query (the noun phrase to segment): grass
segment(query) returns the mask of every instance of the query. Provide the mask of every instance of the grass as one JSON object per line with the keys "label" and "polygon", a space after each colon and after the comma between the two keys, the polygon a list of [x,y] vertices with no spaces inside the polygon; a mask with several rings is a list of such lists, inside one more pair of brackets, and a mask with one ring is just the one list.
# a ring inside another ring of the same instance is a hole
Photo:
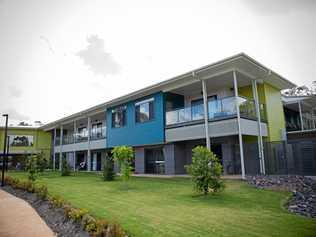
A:
{"label": "grass", "polygon": [[[103,182],[100,175],[91,173],[77,173],[67,177],[62,177],[57,173],[43,173],[37,182],[47,184],[50,193],[60,195],[75,206],[88,209],[94,216],[118,222],[126,230],[134,236],[142,237],[179,236],[183,237],[188,236],[192,237],[205,236],[294,236],[316,236],[316,220],[299,216],[290,213],[281,206],[289,196],[289,193],[256,189],[240,181],[226,181],[226,190],[220,194],[205,196],[193,195],[191,180],[184,178],[174,178],[170,179],[133,177],[128,184],[128,189],[119,181]],[[13,173],[9,175],[21,178],[26,178],[26,173]]]}

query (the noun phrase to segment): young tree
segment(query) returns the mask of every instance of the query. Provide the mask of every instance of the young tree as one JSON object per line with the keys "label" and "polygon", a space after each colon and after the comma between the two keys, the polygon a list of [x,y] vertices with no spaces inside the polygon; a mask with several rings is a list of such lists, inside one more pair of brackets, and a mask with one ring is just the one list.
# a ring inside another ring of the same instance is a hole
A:
{"label": "young tree", "polygon": [[103,180],[106,181],[111,181],[113,180],[115,175],[113,170],[113,166],[114,166],[112,158],[108,156],[106,156],[103,166]]}
{"label": "young tree", "polygon": [[114,158],[114,160],[118,161],[120,168],[120,170],[122,177],[124,181],[128,181],[130,177],[131,169],[132,171],[131,163],[133,159],[134,155],[132,147],[126,146],[117,146],[112,150],[112,154]]}
{"label": "young tree", "polygon": [[186,167],[187,171],[192,177],[192,181],[194,182],[194,186],[197,191],[202,193],[206,196],[210,191],[217,192],[224,188],[224,185],[220,178],[222,171],[222,167],[217,158],[216,155],[205,147],[201,146],[197,146],[191,151],[193,152],[192,159],[192,164]]}
{"label": "young tree", "polygon": [[37,163],[38,171],[41,172],[42,172],[47,168],[48,164],[48,160],[47,160],[44,152],[42,151],[38,154],[37,155]]}
{"label": "young tree", "polygon": [[37,161],[37,155],[31,155],[28,159],[26,165],[26,169],[28,173],[28,179],[31,181],[35,181],[37,177],[38,170]]}
{"label": "young tree", "polygon": [[70,168],[66,158],[62,158],[62,163],[61,172],[61,176],[69,176],[70,174]]}

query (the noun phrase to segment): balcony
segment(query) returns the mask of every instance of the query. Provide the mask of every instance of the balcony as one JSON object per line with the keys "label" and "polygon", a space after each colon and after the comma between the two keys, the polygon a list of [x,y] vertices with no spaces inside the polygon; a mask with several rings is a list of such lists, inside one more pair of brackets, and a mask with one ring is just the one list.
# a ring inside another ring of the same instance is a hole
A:
{"label": "balcony", "polygon": [[[63,137],[62,144],[65,145],[77,143],[87,142],[88,140],[88,134],[86,133],[76,133],[78,134],[74,134],[64,135]],[[93,129],[91,130],[90,139],[92,141],[101,140],[106,138],[106,127],[104,126],[102,127],[97,129]],[[55,142],[55,146],[59,146],[60,144],[60,137],[56,137]]]}
{"label": "balcony", "polygon": [[106,126],[101,126],[103,127],[92,128],[90,136],[90,140],[100,140],[105,138],[106,136]]}
{"label": "balcony", "polygon": [[[255,103],[253,99],[242,97],[226,97],[226,98],[208,101],[208,117],[210,121],[222,120],[236,117],[237,113],[236,108],[236,99],[239,105],[240,111],[240,117],[249,119],[256,120],[256,116]],[[189,123],[195,123],[201,122],[204,118],[204,107],[203,103],[191,106],[166,112],[166,126],[174,126]],[[261,121],[265,121],[265,108],[263,104],[260,104]]]}

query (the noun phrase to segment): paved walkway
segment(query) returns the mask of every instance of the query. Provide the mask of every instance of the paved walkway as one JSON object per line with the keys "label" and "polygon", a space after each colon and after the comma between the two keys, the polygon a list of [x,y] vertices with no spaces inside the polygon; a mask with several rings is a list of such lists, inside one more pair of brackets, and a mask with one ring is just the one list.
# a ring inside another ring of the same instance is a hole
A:
{"label": "paved walkway", "polygon": [[3,237],[51,237],[55,236],[51,229],[50,229],[37,213],[27,202],[12,195],[0,189],[0,236]]}

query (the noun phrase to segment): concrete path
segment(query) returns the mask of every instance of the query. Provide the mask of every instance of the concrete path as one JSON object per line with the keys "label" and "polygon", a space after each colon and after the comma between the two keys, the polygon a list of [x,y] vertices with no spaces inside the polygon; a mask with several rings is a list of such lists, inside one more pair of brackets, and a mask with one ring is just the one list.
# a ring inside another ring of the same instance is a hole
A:
{"label": "concrete path", "polygon": [[0,236],[3,237],[51,237],[55,236],[51,229],[50,229],[37,213],[27,202],[12,195],[0,189]]}

